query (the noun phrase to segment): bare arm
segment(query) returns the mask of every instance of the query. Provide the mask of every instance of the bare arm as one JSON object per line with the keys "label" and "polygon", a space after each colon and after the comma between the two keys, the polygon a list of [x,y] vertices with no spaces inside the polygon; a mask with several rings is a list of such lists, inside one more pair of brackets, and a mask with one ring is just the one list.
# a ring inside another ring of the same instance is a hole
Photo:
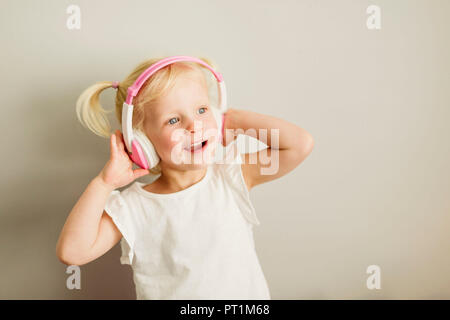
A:
{"label": "bare arm", "polygon": [[149,173],[149,170],[139,169],[133,170],[131,161],[124,148],[124,144],[122,134],[118,131],[116,131],[117,136],[113,133],[110,139],[111,157],[98,176],[91,181],[71,211],[64,225],[56,246],[56,254],[60,261],[69,265],[82,265],[94,260],[102,255],[112,248],[122,237],[122,235],[108,214],[104,211],[104,207],[109,196],[113,190],[125,185],[142,176]]}
{"label": "bare arm", "polygon": [[[112,188],[104,183],[98,175],[89,184],[71,211],[64,225],[59,238],[56,249],[57,255],[61,262],[70,265],[81,265],[89,262],[97,258],[105,253],[109,250],[121,239],[122,235],[113,222],[103,209],[107,199],[113,190]],[[96,243],[97,238],[100,240]]]}
{"label": "bare arm", "polygon": [[[225,130],[232,129],[231,131],[226,131],[224,140],[225,146],[237,136],[226,133],[231,132],[243,133],[258,139],[268,145],[268,149],[262,150],[258,152],[244,155],[244,161],[241,166],[245,181],[249,190],[256,185],[276,179],[286,174],[291,171],[296,167],[309,155],[312,150],[314,145],[314,141],[311,135],[305,130],[299,127],[294,124],[279,118],[250,111],[234,109],[230,108],[226,113],[224,126]],[[261,129],[265,129],[266,134],[262,133]]]}

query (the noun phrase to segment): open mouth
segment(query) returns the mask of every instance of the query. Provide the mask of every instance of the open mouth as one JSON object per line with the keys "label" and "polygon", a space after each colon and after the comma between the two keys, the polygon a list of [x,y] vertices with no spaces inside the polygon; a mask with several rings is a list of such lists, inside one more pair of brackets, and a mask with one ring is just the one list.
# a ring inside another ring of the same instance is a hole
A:
{"label": "open mouth", "polygon": [[191,144],[190,148],[183,148],[187,151],[190,151],[191,153],[195,153],[203,151],[206,147],[208,142],[208,140],[205,140],[203,141]]}

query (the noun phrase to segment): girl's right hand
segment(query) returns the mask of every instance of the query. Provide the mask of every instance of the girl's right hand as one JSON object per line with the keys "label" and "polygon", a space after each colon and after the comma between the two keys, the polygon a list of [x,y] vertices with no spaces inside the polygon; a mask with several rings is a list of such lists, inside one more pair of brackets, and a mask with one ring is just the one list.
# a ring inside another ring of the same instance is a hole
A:
{"label": "girl's right hand", "polygon": [[135,170],[131,169],[133,163],[126,152],[123,137],[120,131],[116,130],[110,137],[110,158],[98,176],[104,183],[114,189],[127,185],[136,179],[150,173],[149,170],[140,168]]}

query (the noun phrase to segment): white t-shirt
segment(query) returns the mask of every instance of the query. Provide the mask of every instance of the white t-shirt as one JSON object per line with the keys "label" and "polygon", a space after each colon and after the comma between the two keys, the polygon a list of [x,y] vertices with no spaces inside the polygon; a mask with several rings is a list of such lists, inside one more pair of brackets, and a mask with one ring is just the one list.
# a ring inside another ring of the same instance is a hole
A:
{"label": "white t-shirt", "polygon": [[106,202],[105,209],[123,235],[121,242],[122,255],[120,259],[121,264],[131,264],[137,299],[271,299],[268,286],[256,253],[253,235],[253,225],[259,225],[241,170],[242,158],[238,152],[232,163],[222,164],[216,163],[209,165],[205,177],[195,184],[178,192],[167,194],[156,194],[143,189],[144,183],[137,181],[121,192],[114,190]]}

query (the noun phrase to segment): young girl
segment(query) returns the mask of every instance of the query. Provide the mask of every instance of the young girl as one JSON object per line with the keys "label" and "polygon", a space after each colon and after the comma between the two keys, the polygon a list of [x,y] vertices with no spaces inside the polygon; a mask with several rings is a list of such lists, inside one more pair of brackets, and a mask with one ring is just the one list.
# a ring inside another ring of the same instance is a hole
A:
{"label": "young girl", "polygon": [[[142,63],[122,82],[98,82],[84,91],[77,104],[78,116],[82,123],[98,135],[110,138],[110,158],[98,175],[93,178],[71,211],[63,227],[56,248],[58,259],[68,265],[83,265],[100,257],[121,241],[121,263],[132,266],[137,299],[270,299],[269,289],[255,250],[252,226],[260,224],[249,196],[249,190],[259,184],[281,177],[295,168],[306,158],[313,148],[313,139],[307,131],[289,122],[270,116],[248,111],[230,108],[226,111],[223,123],[217,123],[212,111],[216,106],[210,103],[207,78],[203,72],[206,68],[197,63],[187,62],[172,63],[159,70],[148,79],[134,99],[133,128],[141,130],[152,143],[160,159],[155,167],[147,169],[135,169],[125,147],[124,138],[119,130],[111,134],[106,112],[99,104],[99,95],[105,89],[112,87],[117,88],[116,103],[116,116],[121,123],[122,106],[127,96],[127,90],[143,72],[160,59],[151,59]],[[200,153],[215,153],[217,145],[212,142],[218,137],[206,132],[215,132],[221,125],[224,133],[219,146],[235,148],[236,132],[252,132],[269,147],[254,154],[235,153],[231,160],[224,163],[205,161],[189,163],[175,161],[174,154],[185,156]],[[175,153],[174,130],[183,130],[182,141],[191,141]],[[146,184],[134,180],[148,174],[159,175],[152,183]],[[269,158],[271,163],[276,162],[276,170],[268,174],[263,172],[269,165],[261,158]],[[192,145],[196,141],[208,141],[205,148],[197,149]],[[273,141],[273,130],[278,133],[277,141]],[[131,183],[129,187],[121,191],[115,190]],[[200,59],[212,67],[208,59]],[[259,135],[265,129],[267,134]]]}

